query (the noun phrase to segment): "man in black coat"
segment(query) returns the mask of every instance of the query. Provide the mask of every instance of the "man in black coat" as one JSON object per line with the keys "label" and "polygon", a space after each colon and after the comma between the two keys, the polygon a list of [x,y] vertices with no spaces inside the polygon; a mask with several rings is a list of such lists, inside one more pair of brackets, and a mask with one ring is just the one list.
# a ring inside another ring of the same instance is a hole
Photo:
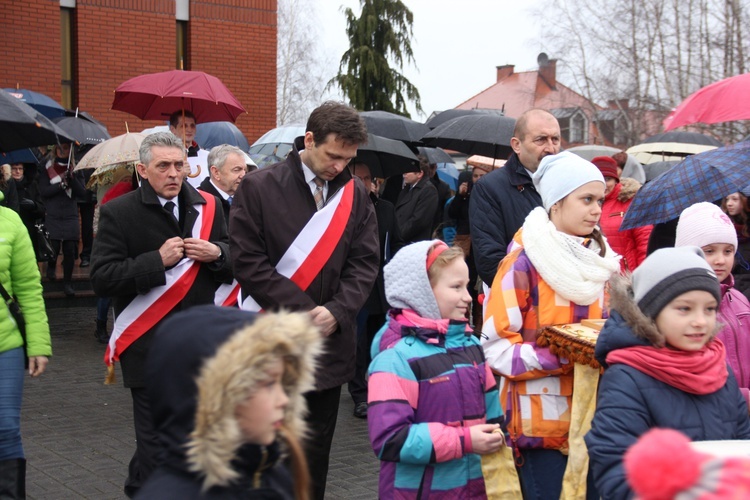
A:
{"label": "man in black coat", "polygon": [[497,169],[482,177],[474,186],[470,200],[469,215],[472,246],[478,274],[487,287],[491,287],[500,262],[506,256],[507,248],[517,231],[522,225],[527,215],[535,208],[542,205],[541,198],[534,187],[531,176],[537,169],[543,157],[559,153],[561,136],[559,125],[556,118],[546,110],[532,109],[522,114],[517,120],[511,142],[513,153],[502,168]]}
{"label": "man in black coat", "polygon": [[147,135],[140,148],[140,162],[136,167],[142,181],[140,188],[117,198],[101,207],[99,226],[92,253],[91,279],[94,290],[98,296],[112,297],[116,317],[114,330],[107,351],[111,363],[119,357],[125,386],[131,389],[137,445],[125,484],[125,493],[132,498],[158,464],[156,459],[161,447],[152,422],[150,404],[145,387],[144,367],[155,328],[172,313],[200,304],[212,304],[218,284],[231,282],[232,276],[226,225],[218,199],[209,195],[204,196],[183,181],[186,162],[182,142],[170,132]]}
{"label": "man in black coat", "polygon": [[438,192],[429,179],[429,166],[424,157],[420,157],[420,171],[403,174],[405,185],[399,195],[395,208],[397,221],[404,244],[408,244],[418,241],[432,239],[432,227],[438,203]]}
{"label": "man in black coat", "polygon": [[354,377],[348,384],[348,389],[355,405],[354,416],[360,418],[367,418],[367,386],[366,375],[370,362],[370,347],[375,335],[385,322],[385,314],[389,308],[385,294],[383,271],[383,267],[398,250],[403,246],[395,216],[395,209],[392,203],[377,196],[373,189],[372,178],[369,167],[365,163],[357,161],[351,168],[353,174],[363,182],[375,209],[380,247],[380,262],[378,275],[366,302],[359,314],[357,320],[357,335],[356,368]]}
{"label": "man in black coat", "polygon": [[438,194],[438,203],[433,222],[432,232],[442,228],[447,201],[451,198],[451,187],[437,175],[437,164],[433,163],[429,165],[429,180],[436,189]]}
{"label": "man in black coat", "polygon": [[200,184],[199,189],[215,196],[220,200],[224,212],[225,220],[228,225],[230,208],[235,193],[242,179],[247,172],[247,167],[242,150],[232,145],[223,144],[212,148],[208,155],[209,175]]}

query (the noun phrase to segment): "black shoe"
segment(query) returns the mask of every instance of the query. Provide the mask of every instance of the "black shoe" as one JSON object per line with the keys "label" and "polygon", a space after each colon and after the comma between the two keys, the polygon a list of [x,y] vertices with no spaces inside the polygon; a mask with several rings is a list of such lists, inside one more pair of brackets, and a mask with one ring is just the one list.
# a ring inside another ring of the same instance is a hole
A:
{"label": "black shoe", "polygon": [[90,265],[90,260],[87,258],[82,258],[79,267],[82,268],[89,267]]}
{"label": "black shoe", "polygon": [[63,286],[63,290],[64,294],[68,297],[74,297],[75,295],[75,291],[72,286],[69,282],[65,282]]}
{"label": "black shoe", "polygon": [[107,320],[96,320],[96,327],[95,336],[98,342],[102,344],[109,344],[109,334],[107,331]]}
{"label": "black shoe", "polygon": [[26,471],[26,459],[11,459],[0,461],[0,498],[7,499],[26,499],[25,481]]}
{"label": "black shoe", "polygon": [[46,276],[48,280],[49,281],[55,281],[56,279],[55,265],[47,264]]}
{"label": "black shoe", "polygon": [[358,418],[364,419],[367,418],[368,406],[369,405],[365,402],[359,402],[361,403],[356,403],[354,408],[353,415]]}

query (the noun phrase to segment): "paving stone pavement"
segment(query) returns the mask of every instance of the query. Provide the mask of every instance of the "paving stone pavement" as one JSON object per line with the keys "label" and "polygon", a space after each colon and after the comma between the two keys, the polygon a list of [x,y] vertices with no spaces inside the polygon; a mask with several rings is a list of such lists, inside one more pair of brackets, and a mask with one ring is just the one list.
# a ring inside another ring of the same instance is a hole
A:
{"label": "paving stone pavement", "polygon": [[[49,314],[52,336],[53,356],[46,373],[37,379],[26,378],[22,414],[22,433],[27,462],[27,494],[29,499],[126,499],[122,491],[129,461],[135,448],[130,394],[121,384],[121,374],[117,368],[118,383],[110,386],[104,386],[103,346],[95,341],[93,334],[95,327],[95,308],[50,308]],[[345,386],[342,392],[337,428],[332,447],[326,499],[377,499],[378,462],[369,444],[366,421],[352,417],[353,404]]]}

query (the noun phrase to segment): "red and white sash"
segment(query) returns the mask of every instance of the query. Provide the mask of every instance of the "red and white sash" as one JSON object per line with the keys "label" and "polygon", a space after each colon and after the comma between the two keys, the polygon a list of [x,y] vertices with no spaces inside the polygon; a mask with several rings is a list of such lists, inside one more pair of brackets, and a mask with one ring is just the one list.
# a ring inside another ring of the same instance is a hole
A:
{"label": "red and white sash", "polygon": [[[187,294],[196,279],[201,263],[188,258],[184,258],[176,265],[165,272],[167,284],[151,289],[148,293],[136,296],[115,319],[114,326],[105,354],[105,363],[109,365],[118,360],[121,353],[125,351],[131,344],[165,317]],[[209,194],[198,191],[206,201],[206,205],[198,204],[194,206],[198,212],[198,216],[192,230],[192,237],[208,240],[211,232],[216,208],[215,198]]]}
{"label": "red and white sash", "polygon": [[231,284],[221,284],[217,289],[215,293],[214,302],[216,306],[231,307],[237,305],[240,291],[240,284],[234,279]]}
{"label": "red and white sash", "polygon": [[[306,290],[325,265],[340,241],[351,215],[355,188],[354,181],[350,180],[344,187],[337,192],[322,209],[316,212],[300,232],[277,264],[276,271],[293,282],[302,290]],[[241,291],[238,299],[242,309],[256,312],[261,310],[259,304],[250,296],[242,298]]]}

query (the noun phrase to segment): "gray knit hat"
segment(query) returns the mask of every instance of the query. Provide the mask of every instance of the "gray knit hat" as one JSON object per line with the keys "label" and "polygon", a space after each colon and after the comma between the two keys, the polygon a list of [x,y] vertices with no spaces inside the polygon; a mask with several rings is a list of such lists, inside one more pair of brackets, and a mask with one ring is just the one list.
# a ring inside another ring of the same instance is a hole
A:
{"label": "gray knit hat", "polygon": [[679,295],[694,290],[701,290],[709,292],[716,298],[717,302],[721,300],[719,283],[716,275],[707,262],[701,249],[693,246],[659,249],[647,257],[639,267],[632,274],[632,287],[635,301],[643,314],[653,319],[660,313],[663,308]]}
{"label": "gray knit hat", "polygon": [[427,269],[427,257],[431,247],[442,242],[438,240],[425,240],[408,245],[400,249],[384,268],[384,277],[386,298],[391,307],[402,309],[410,309],[415,311],[424,318],[437,319],[441,318],[438,304],[429,281]]}

